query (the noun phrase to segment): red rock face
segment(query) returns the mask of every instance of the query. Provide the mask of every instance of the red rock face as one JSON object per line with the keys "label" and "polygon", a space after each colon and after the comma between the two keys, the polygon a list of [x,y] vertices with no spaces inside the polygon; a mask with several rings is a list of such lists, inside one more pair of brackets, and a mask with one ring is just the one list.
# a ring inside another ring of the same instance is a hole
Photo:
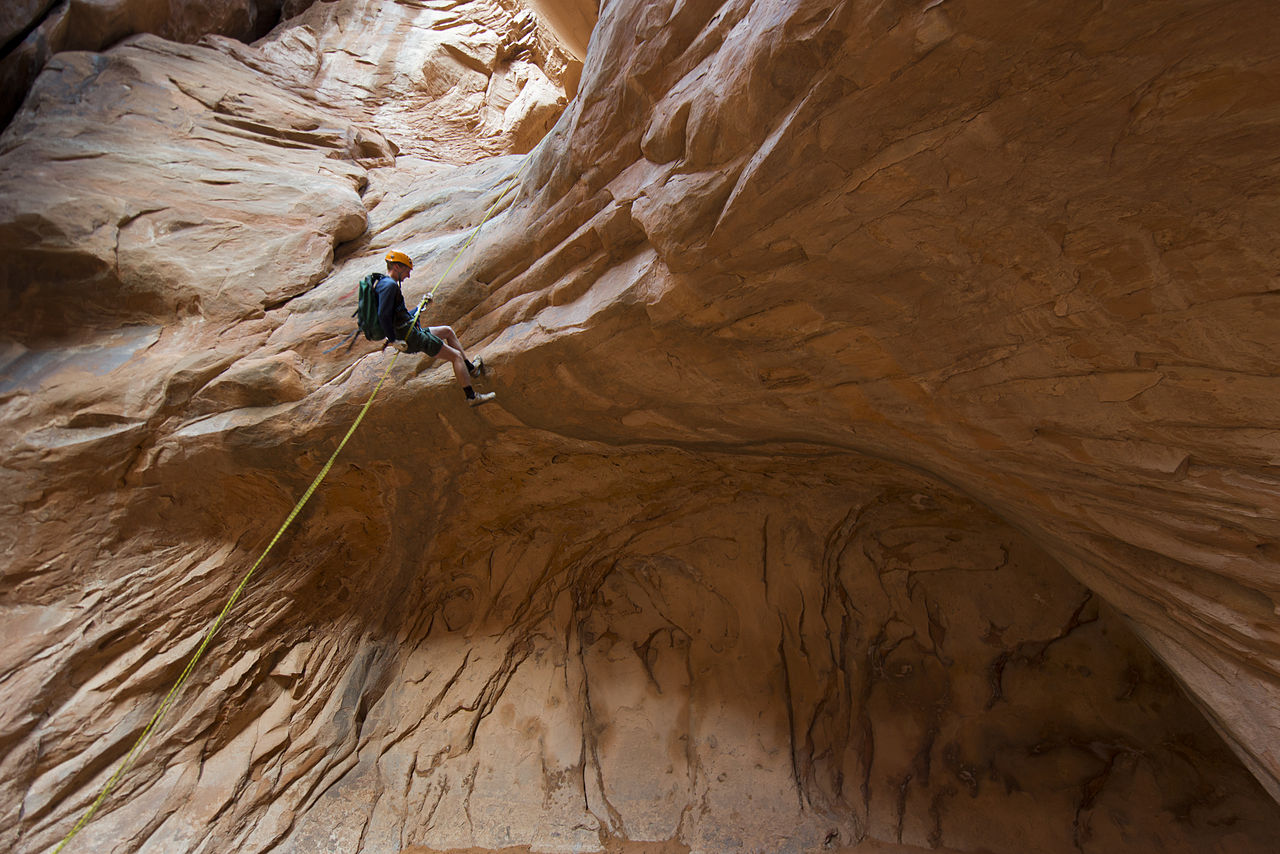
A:
{"label": "red rock face", "polygon": [[[663,851],[1270,852],[1280,831],[1274,458],[1275,104],[1269,4],[1145,3],[1088,11],[1062,3],[607,3],[579,69],[581,5],[425,4],[342,1],[316,5],[251,47],[219,38],[184,46],[146,36],[106,52],[55,57],[0,142],[5,503],[0,734],[6,850],[45,852],[67,833],[137,737],[212,620],[343,435],[391,357],[363,340],[345,349],[355,282],[394,247],[416,258],[410,300],[440,284],[428,313],[485,358],[496,404],[468,409],[447,365],[400,355],[375,405],[321,489],[260,570],[162,729],[71,851]],[[449,264],[494,203],[496,211],[452,268]]]}
{"label": "red rock face", "polygon": [[0,125],[11,120],[33,80],[53,54],[64,51],[105,49],[130,35],[148,33],[191,43],[211,33],[246,40],[265,35],[275,24],[302,11],[315,0],[91,0],[63,2],[56,0],[9,0],[0,11]]}

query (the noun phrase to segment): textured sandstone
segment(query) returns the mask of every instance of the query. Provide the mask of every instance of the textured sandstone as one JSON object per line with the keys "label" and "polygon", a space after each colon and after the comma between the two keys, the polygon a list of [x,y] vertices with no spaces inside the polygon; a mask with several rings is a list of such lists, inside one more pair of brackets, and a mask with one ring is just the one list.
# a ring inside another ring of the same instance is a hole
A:
{"label": "textured sandstone", "polygon": [[[485,353],[501,405],[465,409],[447,368],[405,357],[328,481],[262,570],[169,721],[104,811],[74,843],[81,851],[717,851],[1270,852],[1280,831],[1280,600],[1275,503],[1276,58],[1269,3],[1145,2],[1087,10],[1066,3],[618,2],[605,5],[577,80],[584,4],[532,4],[557,35],[507,3],[319,3],[251,47],[221,38],[184,46],[146,35],[104,53],[56,57],[0,142],[0,245],[3,249],[3,569],[0,846],[30,853],[55,845],[126,751],[224,601],[344,432],[389,357],[363,341],[344,351],[353,282],[393,245],[420,258],[409,294],[428,290],[513,175],[524,179],[442,285],[431,311]],[[528,151],[576,90],[550,136]]]}
{"label": "textured sandstone", "polygon": [[0,126],[12,117],[33,80],[54,53],[71,50],[99,50],[133,34],[150,33],[189,43],[213,32],[245,40],[266,34],[281,18],[295,15],[315,0],[7,0],[0,12]]}

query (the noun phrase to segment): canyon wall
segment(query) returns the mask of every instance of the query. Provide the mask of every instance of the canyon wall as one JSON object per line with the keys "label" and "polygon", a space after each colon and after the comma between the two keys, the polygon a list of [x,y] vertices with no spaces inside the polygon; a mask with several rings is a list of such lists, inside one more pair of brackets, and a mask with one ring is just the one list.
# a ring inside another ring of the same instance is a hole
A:
{"label": "canyon wall", "polygon": [[346,431],[394,353],[349,337],[355,282],[394,247],[416,257],[410,301],[441,282],[428,313],[485,358],[496,403],[469,409],[445,364],[404,355],[327,480],[261,569],[160,733],[69,851],[675,851],[1270,852],[1280,831],[1280,595],[1276,511],[1277,65],[1270,3],[1136,2],[1118,8],[1057,2],[607,2],[585,47],[594,3],[336,1],[310,4],[252,45],[217,35],[189,45],[143,33],[102,53],[64,52],[50,59],[0,141],[4,547],[0,726],[5,848],[51,851],[125,756],[211,621]]}
{"label": "canyon wall", "polygon": [[0,12],[0,125],[7,123],[18,109],[25,94],[40,71],[54,54],[65,51],[102,50],[129,36],[140,33],[149,33],[189,43],[209,34],[219,34],[245,40],[263,36],[284,17],[291,17],[316,0],[111,0],[9,0]]}

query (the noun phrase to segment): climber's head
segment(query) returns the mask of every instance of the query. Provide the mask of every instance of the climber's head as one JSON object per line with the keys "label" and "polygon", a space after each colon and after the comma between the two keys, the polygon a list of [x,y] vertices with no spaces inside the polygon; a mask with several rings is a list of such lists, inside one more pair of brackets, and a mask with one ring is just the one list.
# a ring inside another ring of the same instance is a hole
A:
{"label": "climber's head", "polygon": [[392,250],[386,254],[385,258],[389,275],[398,283],[410,277],[413,266],[413,261],[408,255],[400,251]]}

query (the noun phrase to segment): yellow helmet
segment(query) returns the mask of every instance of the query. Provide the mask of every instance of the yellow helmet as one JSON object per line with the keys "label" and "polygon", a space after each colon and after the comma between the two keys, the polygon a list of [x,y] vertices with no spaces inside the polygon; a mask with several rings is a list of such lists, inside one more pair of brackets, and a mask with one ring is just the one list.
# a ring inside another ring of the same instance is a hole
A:
{"label": "yellow helmet", "polygon": [[386,254],[385,259],[388,263],[399,263],[403,264],[412,270],[413,266],[413,260],[406,254],[399,251],[392,250]]}

